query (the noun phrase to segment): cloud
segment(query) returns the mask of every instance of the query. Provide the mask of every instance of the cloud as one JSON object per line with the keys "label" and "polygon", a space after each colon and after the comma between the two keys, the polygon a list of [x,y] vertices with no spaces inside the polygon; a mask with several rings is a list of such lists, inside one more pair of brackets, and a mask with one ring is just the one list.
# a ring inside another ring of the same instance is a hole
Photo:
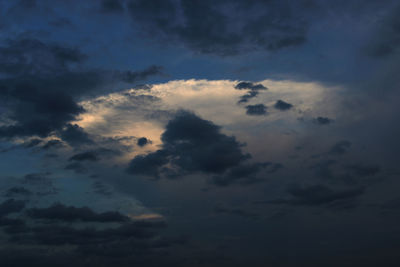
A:
{"label": "cloud", "polygon": [[246,103],[251,99],[256,97],[259,93],[258,91],[250,91],[246,94],[241,96],[239,102],[238,100],[238,104],[242,103]]}
{"label": "cloud", "polygon": [[60,131],[85,111],[76,101],[85,94],[99,90],[105,86],[115,82],[133,83],[161,73],[162,68],[158,66],[151,66],[146,69],[139,71],[91,70],[83,69],[82,64],[88,57],[76,48],[65,47],[55,44],[50,44],[34,39],[21,39],[8,40],[0,46],[0,89],[1,103],[6,110],[2,119],[10,123],[0,125],[0,138],[8,138],[34,136],[46,137]]}
{"label": "cloud", "polygon": [[333,120],[327,117],[318,117],[314,119],[313,122],[318,125],[327,125],[333,123]]}
{"label": "cloud", "polygon": [[264,85],[260,84],[254,84],[256,83],[241,81],[243,82],[239,82],[236,86],[235,84],[235,89],[240,90],[247,90],[256,91],[263,90],[267,90],[267,89]]}
{"label": "cloud", "polygon": [[71,222],[72,221],[97,222],[124,222],[129,221],[129,218],[117,212],[107,212],[97,213],[93,211],[87,207],[79,207],[67,206],[59,203],[51,206],[47,208],[36,208],[28,209],[27,213],[31,218],[40,219],[55,220]]}
{"label": "cloud", "polygon": [[21,200],[7,199],[9,200],[7,200],[0,204],[0,218],[5,216],[11,213],[15,213],[20,211],[23,210],[25,206],[25,202]]}
{"label": "cloud", "polygon": [[249,115],[254,115],[258,116],[261,115],[265,115],[267,112],[267,107],[263,104],[257,104],[253,105],[247,105],[246,108],[246,114]]}
{"label": "cloud", "polygon": [[[54,264],[58,266],[69,266],[72,262],[76,266],[83,266],[87,259],[102,263],[98,266],[110,266],[114,264],[121,266],[129,266],[142,262],[152,262],[152,258],[158,258],[157,263],[166,262],[164,258],[160,259],[161,255],[174,244],[179,244],[172,238],[166,238],[159,236],[159,232],[168,225],[162,220],[141,220],[133,221],[117,212],[112,212],[97,213],[86,207],[81,208],[59,204],[46,208],[35,208],[27,210],[29,223],[25,223],[28,219],[23,220],[10,218],[0,218],[0,229],[4,238],[3,243],[4,247],[0,248],[0,256],[3,264],[17,266],[31,265],[50,266]],[[21,217],[25,215],[21,213],[17,216]],[[33,255],[31,249],[35,249]],[[60,249],[64,252],[59,254]],[[156,266],[160,264],[151,265]]]}
{"label": "cloud", "polygon": [[357,197],[365,193],[363,188],[356,188],[336,190],[336,191],[331,188],[320,184],[316,184],[318,185],[314,185],[303,187],[296,185],[290,186],[287,191],[293,197],[289,199],[283,199],[271,201],[268,203],[273,204],[282,204],[293,205],[312,206],[329,205],[333,206],[343,204],[342,201],[353,201]]}
{"label": "cloud", "polygon": [[251,99],[256,97],[259,93],[260,90],[267,90],[267,89],[264,85],[260,84],[254,84],[256,83],[242,81],[237,84],[236,84],[234,88],[238,90],[248,90],[248,93],[240,97],[240,99],[238,102],[238,104],[247,102]]}
{"label": "cloud", "polygon": [[227,172],[222,175],[212,177],[210,182],[215,185],[223,187],[228,186],[232,184],[249,185],[265,181],[264,177],[260,177],[260,172],[262,175],[274,173],[283,167],[280,163],[272,163],[266,162],[264,163],[253,163],[243,164],[230,168]]}
{"label": "cloud", "polygon": [[142,137],[137,140],[137,144],[138,146],[142,147],[148,144],[149,142],[149,141],[146,137]]}
{"label": "cloud", "polygon": [[274,109],[275,108],[279,110],[282,110],[283,111],[291,109],[293,106],[293,105],[282,100],[278,100],[274,105]]}
{"label": "cloud", "polygon": [[59,134],[61,138],[69,144],[73,146],[88,144],[93,144],[94,142],[89,136],[83,129],[83,128],[75,124],[67,124],[60,132]]}
{"label": "cloud", "polygon": [[54,140],[50,140],[44,144],[41,148],[45,150],[56,148],[60,148],[66,145],[61,141],[56,139],[52,139]]}
{"label": "cloud", "polygon": [[35,147],[43,142],[41,141],[43,140],[35,138],[28,141],[29,142],[24,143],[24,146],[28,148]]}
{"label": "cloud", "polygon": [[[143,175],[157,177],[162,173],[167,173],[171,176],[184,174],[188,172],[199,172],[215,174],[224,172],[233,167],[237,166],[250,157],[248,154],[244,154],[241,150],[241,144],[233,137],[221,133],[219,127],[210,121],[205,120],[190,112],[186,111],[179,111],[173,119],[169,121],[164,132],[161,137],[163,143],[161,149],[146,155],[138,155],[129,163],[128,172],[134,175]],[[171,168],[167,167],[167,164],[171,166]]]}
{"label": "cloud", "polygon": [[128,10],[135,24],[143,31],[164,41],[181,44],[197,52],[208,54],[216,54],[222,56],[232,55],[257,50],[263,50],[274,51],[289,47],[299,46],[305,42],[307,38],[308,26],[306,14],[311,14],[312,5],[307,5],[307,1],[299,1],[295,3],[288,3],[280,1],[224,1],[216,3],[209,0],[198,2],[189,1],[133,0],[128,2]]}
{"label": "cloud", "polygon": [[97,161],[99,160],[98,156],[95,152],[91,151],[86,151],[88,152],[84,152],[76,154],[69,158],[70,161]]}
{"label": "cloud", "polygon": [[71,48],[65,47],[55,44],[47,44],[35,39],[16,39],[14,40],[8,40],[5,45],[0,47],[0,62],[2,63],[0,67],[0,72],[9,75],[19,75],[23,74],[25,75],[52,74],[56,72],[62,72],[67,70],[70,64],[74,64],[83,62],[88,57],[76,48]]}

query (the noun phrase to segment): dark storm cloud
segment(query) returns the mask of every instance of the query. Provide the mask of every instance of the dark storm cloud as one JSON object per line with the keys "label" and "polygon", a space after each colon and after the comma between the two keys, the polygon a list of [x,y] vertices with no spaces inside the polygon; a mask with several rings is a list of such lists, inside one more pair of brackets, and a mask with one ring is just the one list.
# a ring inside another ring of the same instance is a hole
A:
{"label": "dark storm cloud", "polygon": [[34,75],[41,74],[54,74],[54,72],[67,70],[70,64],[79,63],[85,60],[86,56],[77,49],[60,46],[56,44],[46,44],[38,40],[30,39],[17,39],[7,41],[4,45],[0,47],[0,73],[9,75],[34,74]]}
{"label": "dark storm cloud", "polygon": [[159,150],[146,155],[140,155],[135,157],[130,163],[128,169],[128,173],[139,175],[143,175],[158,178],[161,171],[160,168],[164,165],[168,163],[169,161],[168,157],[169,155],[168,151],[164,150]]}
{"label": "dark storm cloud", "polygon": [[242,81],[244,82],[239,82],[235,87],[235,89],[240,90],[247,90],[256,91],[263,90],[267,90],[267,89],[264,85],[260,84],[256,84],[251,82],[246,82]]}
{"label": "dark storm cloud", "polygon": [[251,99],[256,97],[259,93],[259,91],[263,90],[267,90],[267,89],[264,85],[260,84],[256,84],[251,82],[241,81],[243,82],[239,82],[234,88],[238,90],[248,90],[247,94],[244,95],[240,97],[240,101],[239,99],[238,104],[247,102]]}
{"label": "dark storm cloud", "polygon": [[49,135],[54,130],[62,128],[65,123],[73,120],[76,116],[84,111],[73,99],[72,97],[62,92],[45,92],[37,88],[33,87],[28,83],[21,83],[14,86],[11,93],[8,97],[17,100],[11,108],[14,111],[10,118],[18,123],[8,126],[0,126],[0,137],[30,136],[35,135],[42,137]]}
{"label": "dark storm cloud", "polygon": [[306,186],[304,187],[296,185],[290,186],[287,191],[291,195],[291,199],[283,199],[271,201],[268,203],[273,204],[302,205],[307,206],[312,206],[329,205],[332,207],[336,206],[340,206],[346,201],[352,201],[356,198],[364,193],[364,188],[357,188],[334,190],[332,188],[319,184],[316,185]]}
{"label": "dark storm cloud", "polygon": [[87,207],[82,207],[80,208],[72,206],[66,206],[62,204],[55,204],[50,207],[46,208],[36,208],[28,209],[27,212],[30,217],[37,219],[57,220],[70,222],[73,221],[98,222],[122,222],[129,221],[129,218],[117,212],[109,212],[97,213],[93,211]]}
{"label": "dark storm cloud", "polygon": [[267,107],[263,104],[256,104],[254,105],[247,105],[246,108],[246,114],[249,115],[256,115],[254,116],[265,115],[267,112]]}
{"label": "dark storm cloud", "polygon": [[[161,149],[146,155],[140,155],[134,158],[130,163],[128,168],[128,172],[135,175],[143,175],[157,177],[162,173],[166,174],[171,177],[178,175],[183,175],[189,172],[200,172],[212,174],[221,174],[230,169],[243,163],[251,155],[245,154],[241,151],[241,145],[234,137],[225,135],[220,132],[220,127],[187,111],[179,111],[174,119],[167,124],[166,129],[161,137],[163,144]],[[167,164],[171,165],[171,168],[167,168]]]}
{"label": "dark storm cloud", "polygon": [[333,120],[327,117],[318,117],[314,119],[313,122],[318,125],[327,125],[333,123]]}
{"label": "dark storm cloud", "polygon": [[307,40],[308,24],[306,14],[310,15],[313,5],[309,5],[309,1],[286,2],[278,1],[213,1],[208,0],[202,1],[193,1],[131,0],[128,5],[128,9],[135,23],[144,31],[163,40],[182,44],[196,52],[226,56],[254,50],[266,50],[273,51],[288,47],[299,46]]}
{"label": "dark storm cloud", "polygon": [[142,137],[137,140],[137,145],[141,147],[142,147],[149,143],[149,141],[146,137]]}
{"label": "dark storm cloud", "polygon": [[282,110],[283,111],[291,109],[293,106],[293,105],[282,100],[278,100],[274,105],[274,109],[275,108],[279,110]]}
{"label": "dark storm cloud", "polygon": [[62,131],[64,127],[75,127],[66,124],[72,121],[80,114],[84,112],[83,108],[77,104],[79,97],[99,89],[112,82],[118,82],[131,83],[145,79],[152,75],[160,74],[162,68],[154,65],[142,71],[86,70],[81,68],[82,63],[88,57],[75,48],[64,47],[56,44],[49,44],[33,39],[17,39],[7,41],[0,46],[0,71],[2,75],[0,79],[0,93],[2,105],[8,111],[5,119],[12,121],[11,125],[4,125],[0,127],[0,137],[7,138],[30,136],[44,137]]}
{"label": "dark storm cloud", "polygon": [[67,124],[60,132],[59,134],[62,139],[69,144],[73,146],[88,144],[93,144],[94,142],[89,136],[83,129],[83,128],[75,124]]}
{"label": "dark storm cloud", "polygon": [[[73,262],[78,264],[74,266],[85,266],[89,258],[93,261],[99,262],[98,266],[129,266],[152,262],[151,258],[158,258],[163,254],[158,254],[174,245],[180,245],[176,240],[159,236],[159,232],[166,227],[165,221],[133,221],[118,212],[112,212],[97,213],[86,207],[82,208],[58,204],[48,208],[36,208],[27,210],[30,223],[25,225],[24,220],[4,217],[0,219],[0,228],[3,233],[4,240],[8,247],[18,251],[18,257],[3,247],[0,251],[0,256],[3,265],[8,266],[52,266],[52,262],[58,266],[69,266]],[[28,248],[38,248],[42,251],[35,250],[35,254],[41,257],[32,257]],[[165,260],[156,260],[157,264],[149,266],[159,266]],[[16,213],[17,209],[13,208],[11,212]],[[59,249],[63,251],[62,255],[58,253]],[[69,264],[64,265],[63,260]],[[6,213],[11,213],[9,208]]]}

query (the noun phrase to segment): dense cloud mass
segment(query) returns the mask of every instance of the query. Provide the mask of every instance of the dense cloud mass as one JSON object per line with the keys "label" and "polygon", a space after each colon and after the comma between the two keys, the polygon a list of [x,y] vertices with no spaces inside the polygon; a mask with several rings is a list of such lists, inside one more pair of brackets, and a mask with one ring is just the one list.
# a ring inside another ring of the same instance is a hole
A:
{"label": "dense cloud mass", "polygon": [[400,3],[396,0],[300,0],[296,1],[264,0],[100,0],[74,4],[70,1],[32,0],[0,0],[0,267],[51,266],[130,266],[218,267],[231,266],[308,266],[400,266],[400,201],[398,194],[400,173],[398,162],[400,148],[399,135]]}
{"label": "dense cloud mass", "polygon": [[[172,42],[180,42],[191,49],[203,53],[223,55],[230,55],[253,49],[263,49],[272,51],[303,44],[307,38],[308,24],[306,14],[310,15],[315,10],[305,1],[300,1],[291,4],[280,1],[223,1],[216,3],[208,0],[199,2],[189,1],[154,1],[134,0],[128,2],[128,9],[135,23],[140,23],[144,31],[148,31]],[[203,14],[207,14],[206,18]]]}
{"label": "dense cloud mass", "polygon": [[[142,175],[158,177],[162,173],[167,175],[167,177],[193,172],[216,173],[222,173],[231,168],[240,164],[251,156],[241,151],[241,144],[233,137],[221,133],[219,127],[211,122],[203,119],[192,113],[187,111],[179,111],[174,119],[168,122],[166,129],[161,138],[163,145],[161,149],[144,156],[139,155],[132,160],[129,165],[128,172],[135,175]],[[171,168],[166,167],[165,164],[170,164]]]}
{"label": "dense cloud mass", "polygon": [[[43,264],[50,267],[53,262],[57,262],[60,256],[56,252],[48,254],[45,251],[49,248],[65,250],[62,259],[68,261],[82,260],[89,257],[97,261],[103,261],[105,267],[110,264],[109,260],[113,259],[114,263],[124,267],[129,263],[143,261],[150,256],[155,256],[174,244],[174,240],[164,239],[158,236],[158,231],[167,226],[164,221],[133,221],[129,218],[117,212],[109,212],[97,213],[86,207],[66,206],[62,204],[55,204],[47,208],[32,208],[24,211],[31,220],[3,217],[8,214],[19,212],[19,216],[23,215],[22,211],[25,206],[19,201],[9,199],[0,205],[1,214],[0,221],[0,228],[9,239],[12,246],[8,249],[0,249],[0,255],[5,266],[21,266],[28,264],[27,259],[33,260],[33,264]],[[33,245],[38,249],[34,252],[38,256],[31,259],[30,251],[27,247]],[[77,222],[87,224],[84,228],[78,226]],[[6,256],[6,251],[12,252]],[[13,253],[19,253],[17,257]],[[40,257],[44,258],[39,261]]]}
{"label": "dense cloud mass", "polygon": [[1,76],[0,83],[2,103],[8,110],[2,120],[10,120],[10,124],[0,125],[0,137],[10,138],[22,136],[35,136],[44,137],[61,130],[61,135],[72,141],[79,142],[88,142],[83,133],[77,133],[80,129],[68,123],[74,120],[78,115],[83,113],[84,109],[77,103],[77,98],[114,81],[130,83],[145,79],[149,76],[161,73],[161,68],[156,65],[142,71],[135,72],[129,71],[124,72],[118,71],[84,70],[77,68],[86,59],[86,55],[76,49],[43,42],[35,39],[16,39],[5,42],[0,48],[0,62],[2,66],[0,70]]}

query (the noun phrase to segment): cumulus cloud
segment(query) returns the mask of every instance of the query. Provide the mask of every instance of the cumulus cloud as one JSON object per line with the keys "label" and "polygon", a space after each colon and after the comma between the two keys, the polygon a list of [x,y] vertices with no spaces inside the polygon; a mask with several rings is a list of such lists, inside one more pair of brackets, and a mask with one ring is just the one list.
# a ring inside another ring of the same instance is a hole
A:
{"label": "cumulus cloud", "polygon": [[259,91],[264,90],[268,90],[266,89],[268,88],[261,84],[257,84],[255,83],[242,81],[237,84],[236,84],[234,88],[238,90],[248,90],[247,94],[241,96],[239,102],[238,100],[238,104],[247,102],[251,99],[256,97],[259,93]]}
{"label": "cumulus cloud", "polygon": [[267,107],[263,104],[257,104],[253,105],[247,105],[246,108],[246,114],[249,115],[254,115],[256,116],[261,115],[265,115],[267,112]]}
{"label": "cumulus cloud", "polygon": [[83,129],[83,128],[75,124],[67,124],[60,132],[60,136],[64,141],[73,146],[88,144],[93,144],[94,142],[90,137]]}
{"label": "cumulus cloud", "polygon": [[282,110],[283,111],[291,109],[293,106],[293,105],[282,100],[278,100],[274,105],[274,109],[275,108],[279,110]]}
{"label": "cumulus cloud", "polygon": [[128,168],[128,172],[134,175],[144,175],[157,177],[162,173],[167,171],[167,164],[171,165],[169,175],[181,175],[190,172],[217,173],[222,173],[231,168],[241,164],[251,156],[241,151],[241,144],[233,137],[221,133],[219,127],[210,121],[205,120],[190,112],[186,111],[179,111],[174,119],[170,120],[164,132],[161,137],[163,143],[161,149],[144,156],[140,155],[134,158],[130,163]]}
{"label": "cumulus cloud", "polygon": [[149,142],[149,141],[146,137],[142,137],[137,140],[137,144],[138,146],[142,147],[148,144]]}

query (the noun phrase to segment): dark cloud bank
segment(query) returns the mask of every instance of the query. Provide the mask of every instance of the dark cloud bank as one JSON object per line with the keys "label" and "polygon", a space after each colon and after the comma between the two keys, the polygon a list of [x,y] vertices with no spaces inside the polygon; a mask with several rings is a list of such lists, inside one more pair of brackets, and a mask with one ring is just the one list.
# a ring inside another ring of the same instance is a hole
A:
{"label": "dark cloud bank", "polygon": [[131,174],[148,176],[154,178],[158,178],[162,177],[173,178],[182,176],[193,173],[201,173],[219,175],[211,181],[217,185],[226,185],[238,182],[246,184],[251,183],[255,180],[254,176],[261,170],[268,167],[273,169],[276,168],[276,164],[266,163],[249,163],[250,155],[242,151],[243,144],[239,143],[235,137],[226,135],[222,133],[220,127],[209,121],[203,119],[188,111],[179,111],[174,119],[168,122],[166,129],[161,137],[163,144],[161,149],[146,155],[141,155],[137,156],[131,161],[127,171]]}
{"label": "dark cloud bank", "polygon": [[[3,237],[8,239],[6,247],[0,250],[0,255],[3,266],[54,266],[69,266],[73,264],[79,266],[87,266],[88,262],[101,266],[109,266],[113,264],[120,266],[130,266],[134,264],[145,264],[153,267],[163,262],[168,266],[174,262],[164,253],[176,244],[183,242],[177,239],[160,237],[159,233],[166,225],[165,221],[134,221],[118,212],[109,212],[97,213],[87,207],[66,206],[59,203],[46,208],[35,208],[25,209],[25,204],[21,201],[10,199],[0,204],[0,229],[3,233]],[[13,219],[6,215],[14,215]],[[49,254],[49,249],[53,251]]]}
{"label": "dark cloud bank", "polygon": [[79,126],[68,124],[85,111],[77,102],[81,97],[90,94],[96,94],[106,85],[118,82],[133,83],[161,73],[161,68],[157,66],[152,66],[142,71],[125,71],[84,69],[81,65],[87,57],[76,48],[70,48],[34,39],[15,39],[4,42],[0,47],[1,76],[0,85],[1,103],[7,110],[2,119],[11,121],[10,125],[0,126],[0,138],[8,138],[34,136],[44,137],[54,134],[58,134],[69,142],[74,143],[91,142]]}
{"label": "dark cloud bank", "polygon": [[280,1],[220,1],[216,2],[210,1],[154,1],[136,0],[127,2],[127,9],[135,23],[139,23],[142,30],[170,42],[178,42],[196,51],[203,53],[216,54],[224,56],[236,54],[254,49],[259,49],[273,51],[303,44],[307,40],[308,24],[307,15],[311,15],[315,10],[309,1],[284,2]]}

